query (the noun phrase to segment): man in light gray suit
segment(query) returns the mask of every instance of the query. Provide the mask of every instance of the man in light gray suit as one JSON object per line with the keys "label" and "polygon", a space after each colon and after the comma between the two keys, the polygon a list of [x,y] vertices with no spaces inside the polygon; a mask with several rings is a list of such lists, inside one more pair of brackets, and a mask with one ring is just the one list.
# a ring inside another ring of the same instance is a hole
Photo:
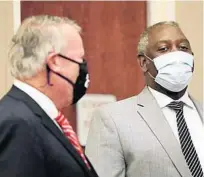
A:
{"label": "man in light gray suit", "polygon": [[92,163],[95,167],[100,177],[198,177],[203,177],[204,163],[204,131],[202,109],[200,105],[188,94],[187,87],[191,79],[194,68],[194,58],[189,41],[187,39],[176,22],[160,22],[146,29],[141,36],[138,46],[138,60],[146,79],[146,86],[139,95],[101,107],[95,112],[91,124],[86,149],[86,153]]}

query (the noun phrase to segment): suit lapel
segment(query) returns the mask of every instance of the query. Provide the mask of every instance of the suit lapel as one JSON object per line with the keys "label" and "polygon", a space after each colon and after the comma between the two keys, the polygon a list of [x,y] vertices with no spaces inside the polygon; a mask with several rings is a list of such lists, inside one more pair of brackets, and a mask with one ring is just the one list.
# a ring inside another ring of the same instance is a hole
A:
{"label": "suit lapel", "polygon": [[150,92],[146,87],[137,97],[138,98],[137,102],[138,106],[138,112],[149,126],[152,131],[155,135],[162,146],[168,155],[175,167],[178,171],[182,177],[192,177],[183,155],[179,144],[174,135],[168,123],[161,110],[156,101]]}
{"label": "suit lapel", "polygon": [[10,96],[16,99],[18,99],[24,102],[41,120],[46,129],[48,129],[50,133],[52,133],[62,144],[73,157],[88,174],[89,172],[89,170],[83,161],[78,153],[69,141],[59,129],[54,123],[48,116],[39,106],[32,98],[25,93],[16,87],[14,85],[8,93],[8,96]]}
{"label": "suit lapel", "polygon": [[83,161],[79,154],[72,145],[66,137],[56,126],[50,118],[49,117],[47,118],[42,118],[42,121],[45,127],[60,141],[63,145],[80,165],[85,171],[89,173],[89,171],[87,167]]}
{"label": "suit lapel", "polygon": [[92,164],[89,160],[87,156],[85,155],[86,158],[91,168],[92,172],[91,176],[92,175],[94,177],[98,177],[98,175],[95,170]]}

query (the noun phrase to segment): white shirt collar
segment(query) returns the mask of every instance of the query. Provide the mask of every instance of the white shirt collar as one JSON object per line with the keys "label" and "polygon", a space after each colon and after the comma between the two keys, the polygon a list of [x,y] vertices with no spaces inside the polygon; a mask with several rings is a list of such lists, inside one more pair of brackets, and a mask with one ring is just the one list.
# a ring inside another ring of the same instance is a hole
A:
{"label": "white shirt collar", "polygon": [[[162,93],[155,90],[149,87],[148,88],[153,95],[155,99],[156,99],[158,104],[161,107],[159,108],[163,108],[166,107],[169,103],[173,102],[171,101],[176,101],[171,98]],[[190,98],[189,98],[187,90],[184,95],[178,100],[175,100],[177,101],[181,101],[185,103],[185,105],[186,105],[191,108],[193,109],[194,107],[194,105]]]}
{"label": "white shirt collar", "polygon": [[14,85],[18,88],[23,91],[31,97],[44,111],[50,118],[54,120],[58,115],[58,111],[55,105],[52,101],[52,100],[42,93],[33,87],[25,83],[20,81],[20,80],[15,79],[14,81]]}

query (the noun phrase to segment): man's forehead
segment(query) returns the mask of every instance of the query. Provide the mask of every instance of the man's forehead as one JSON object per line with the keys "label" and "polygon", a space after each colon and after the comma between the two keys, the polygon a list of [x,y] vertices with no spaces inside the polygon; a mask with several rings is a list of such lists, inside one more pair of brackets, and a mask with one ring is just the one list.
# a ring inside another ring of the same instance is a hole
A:
{"label": "man's forehead", "polygon": [[149,43],[157,43],[159,41],[165,41],[169,40],[174,41],[184,39],[186,39],[185,35],[183,33],[179,27],[169,25],[165,24],[163,25],[161,25],[154,28],[150,30],[148,37],[149,41]]}

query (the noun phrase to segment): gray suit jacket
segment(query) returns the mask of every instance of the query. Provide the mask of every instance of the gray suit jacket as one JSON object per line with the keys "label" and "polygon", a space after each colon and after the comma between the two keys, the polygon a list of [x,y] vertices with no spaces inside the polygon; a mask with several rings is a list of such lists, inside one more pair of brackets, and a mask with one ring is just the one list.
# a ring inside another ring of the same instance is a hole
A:
{"label": "gray suit jacket", "polygon": [[[86,149],[86,153],[98,173],[99,177],[176,177],[191,177],[189,169],[186,163],[179,144],[174,135],[167,121],[154,98],[148,89],[146,87],[139,95],[118,102],[103,106],[96,111],[92,120],[89,133]],[[203,118],[201,105],[199,105],[193,100],[202,120]]]}

